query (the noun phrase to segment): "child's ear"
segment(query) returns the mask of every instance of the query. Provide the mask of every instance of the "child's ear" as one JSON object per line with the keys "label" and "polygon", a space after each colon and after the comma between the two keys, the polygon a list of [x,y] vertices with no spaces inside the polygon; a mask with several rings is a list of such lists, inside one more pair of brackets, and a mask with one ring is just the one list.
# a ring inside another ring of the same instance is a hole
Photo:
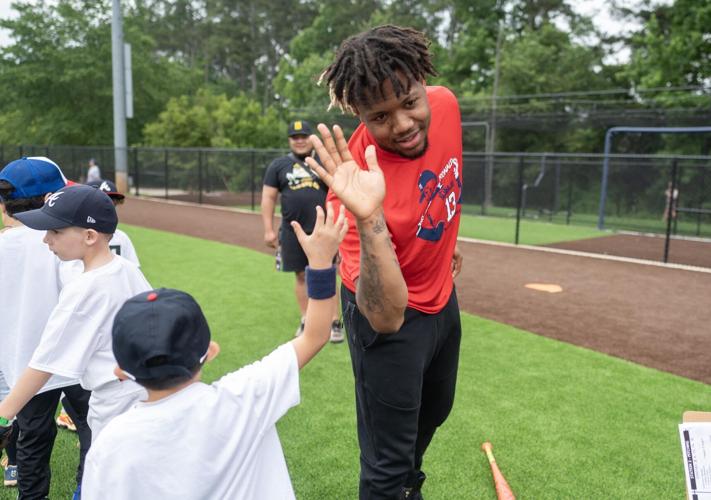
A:
{"label": "child's ear", "polygon": [[103,235],[92,229],[85,229],[85,242],[89,245],[91,246],[96,244],[102,237],[103,239]]}
{"label": "child's ear", "polygon": [[220,347],[218,343],[214,341],[210,341],[208,349],[207,354],[206,362],[209,362],[216,358],[220,351]]}

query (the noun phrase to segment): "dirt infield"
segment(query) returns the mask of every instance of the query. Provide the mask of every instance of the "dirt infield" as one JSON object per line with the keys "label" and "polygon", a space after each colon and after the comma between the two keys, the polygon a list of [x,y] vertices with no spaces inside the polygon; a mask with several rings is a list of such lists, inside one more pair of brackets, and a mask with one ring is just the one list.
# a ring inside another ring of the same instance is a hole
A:
{"label": "dirt infield", "polygon": [[[461,310],[519,327],[525,330],[588,348],[707,383],[711,383],[711,365],[706,347],[710,337],[711,309],[706,303],[711,293],[711,274],[637,264],[549,253],[512,247],[460,242],[465,261],[463,270],[457,281]],[[262,243],[261,217],[257,214],[239,213],[230,210],[132,198],[120,210],[121,222],[170,231],[247,247],[264,252],[268,250]],[[552,294],[525,288],[530,283],[559,284],[564,292]]]}
{"label": "dirt infield", "polygon": [[[659,262],[663,261],[665,241],[664,236],[656,235],[640,235],[619,234],[610,236],[599,237],[546,245],[551,247],[586,252],[650,260]],[[672,238],[670,242],[668,262],[700,267],[711,268],[711,242],[705,241]]]}

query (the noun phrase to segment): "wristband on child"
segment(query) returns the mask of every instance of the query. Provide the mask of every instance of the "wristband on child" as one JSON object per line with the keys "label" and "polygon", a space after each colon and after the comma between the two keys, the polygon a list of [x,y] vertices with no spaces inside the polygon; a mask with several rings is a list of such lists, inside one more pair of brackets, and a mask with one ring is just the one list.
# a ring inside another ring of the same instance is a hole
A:
{"label": "wristband on child", "polygon": [[306,279],[307,293],[309,298],[319,300],[332,298],[336,293],[336,268],[333,266],[327,269],[313,269],[308,266],[306,268]]}

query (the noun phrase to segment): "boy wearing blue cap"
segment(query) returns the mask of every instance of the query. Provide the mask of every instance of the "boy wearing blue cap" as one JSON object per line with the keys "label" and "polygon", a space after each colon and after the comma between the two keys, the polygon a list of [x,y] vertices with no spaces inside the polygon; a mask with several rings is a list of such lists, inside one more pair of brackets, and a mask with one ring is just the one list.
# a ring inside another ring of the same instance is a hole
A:
{"label": "boy wearing blue cap", "polygon": [[148,390],[148,398],[109,423],[89,452],[82,490],[85,500],[100,499],[291,499],[294,495],[275,425],[278,419],[299,402],[299,369],[309,362],[329,340],[335,293],[336,271],[332,264],[333,256],[347,229],[344,210],[334,219],[332,207],[328,207],[328,217],[319,206],[313,233],[308,237],[297,222],[291,223],[308,258],[306,273],[308,300],[304,333],[257,362],[225,376],[210,386],[200,382],[201,366],[218,355],[219,346],[210,340],[210,331],[198,304],[187,293],[163,289],[140,294],[127,302],[116,315],[113,330],[113,348],[121,375],[133,379]]}
{"label": "boy wearing blue cap", "polygon": [[151,288],[138,267],[110,251],[109,242],[117,224],[116,211],[109,197],[101,191],[86,185],[75,185],[58,190],[48,197],[41,209],[16,214],[17,218],[28,227],[39,230],[46,230],[44,241],[62,261],[79,259],[83,261],[84,272],[65,285],[43,331],[41,340],[28,365],[9,394],[0,404],[0,441],[7,427],[1,424],[12,419],[50,378],[53,374],[79,380],[83,388],[92,392],[89,404],[88,420],[94,441],[108,421],[146,395],[144,389],[131,381],[122,382],[112,373],[115,362],[111,348],[111,326],[116,312],[127,299]]}
{"label": "boy wearing blue cap", "polygon": [[[0,280],[6,292],[0,302],[0,317],[2,321],[0,332],[0,372],[6,381],[7,391],[0,391],[1,401],[19,381],[41,339],[46,323],[58,301],[63,277],[69,277],[64,267],[42,241],[43,233],[27,227],[19,220],[24,212],[42,207],[46,196],[64,187],[66,180],[57,164],[44,157],[25,157],[11,162],[0,171],[0,210],[4,227],[0,235]],[[20,498],[44,498],[50,493],[50,458],[57,431],[53,420],[60,396],[63,390],[76,409],[75,420],[82,442],[76,481],[80,485],[84,459],[91,439],[86,419],[88,408],[88,398],[80,388],[77,379],[53,376],[43,385],[18,414],[14,426],[17,430],[12,433],[17,442],[11,444],[12,452],[8,453],[9,461],[4,484],[8,486],[17,485]],[[6,427],[8,420],[0,417],[0,426]]]}

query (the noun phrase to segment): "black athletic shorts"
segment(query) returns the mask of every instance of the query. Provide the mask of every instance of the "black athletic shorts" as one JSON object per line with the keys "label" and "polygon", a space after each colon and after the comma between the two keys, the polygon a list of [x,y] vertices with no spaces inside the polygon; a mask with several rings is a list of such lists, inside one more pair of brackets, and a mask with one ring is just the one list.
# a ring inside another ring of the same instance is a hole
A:
{"label": "black athletic shorts", "polygon": [[303,272],[308,264],[308,260],[292,228],[283,226],[279,230],[279,236],[281,251],[281,270],[287,272]]}

